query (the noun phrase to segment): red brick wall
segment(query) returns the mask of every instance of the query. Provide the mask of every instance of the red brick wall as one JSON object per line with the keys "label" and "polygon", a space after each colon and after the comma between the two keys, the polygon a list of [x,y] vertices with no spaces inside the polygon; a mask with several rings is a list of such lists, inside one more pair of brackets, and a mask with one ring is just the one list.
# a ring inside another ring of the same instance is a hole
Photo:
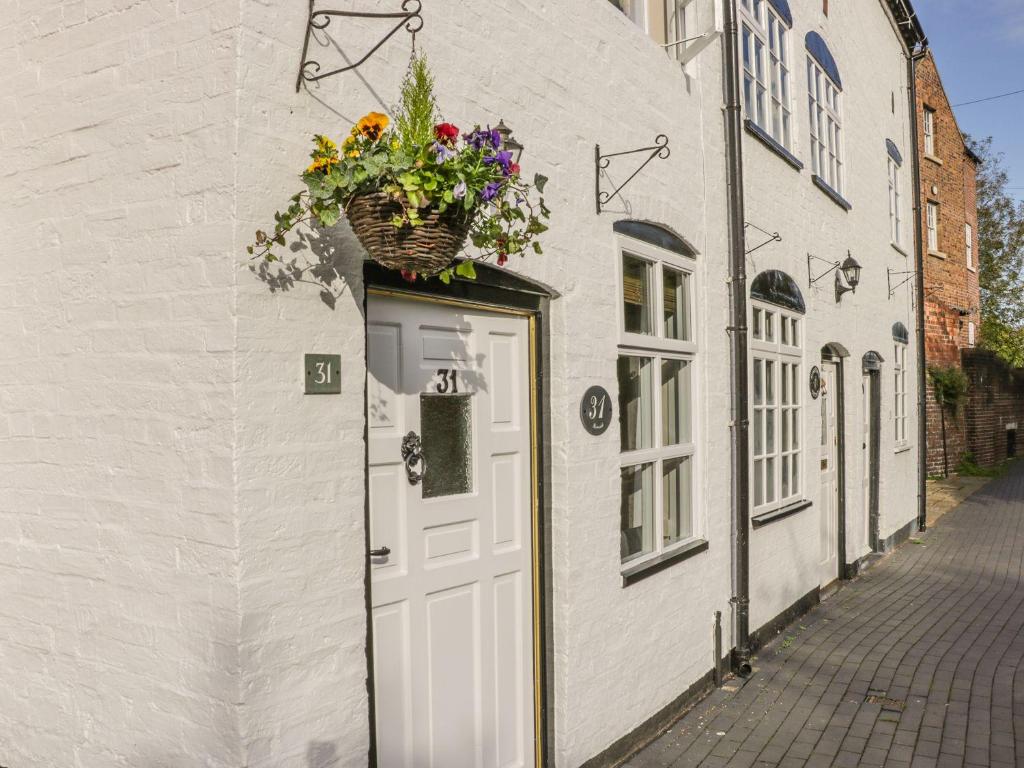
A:
{"label": "red brick wall", "polygon": [[[921,224],[924,235],[925,349],[927,365],[947,367],[961,365],[961,352],[968,348],[968,324],[980,325],[980,300],[977,267],[976,166],[965,146],[933,59],[930,53],[918,66],[917,74],[921,193]],[[930,385],[927,389],[928,474],[943,472],[943,447],[940,412]],[[946,415],[946,435],[950,470],[955,469],[967,447],[967,426],[962,412],[957,416]],[[927,204],[930,200],[939,204],[938,250],[929,251],[927,241]],[[924,126],[924,109],[935,110],[935,155],[925,154]],[[965,226],[968,222],[973,227],[975,269],[967,268]]]}
{"label": "red brick wall", "polygon": [[[1017,424],[1021,442],[1024,442],[1024,371],[1012,369],[992,353],[985,350],[970,349],[963,352],[963,367],[971,383],[970,393],[965,413],[967,447],[979,464],[988,467],[994,466],[1007,458],[1007,425]],[[1018,447],[1017,455],[1024,455],[1024,443]]]}

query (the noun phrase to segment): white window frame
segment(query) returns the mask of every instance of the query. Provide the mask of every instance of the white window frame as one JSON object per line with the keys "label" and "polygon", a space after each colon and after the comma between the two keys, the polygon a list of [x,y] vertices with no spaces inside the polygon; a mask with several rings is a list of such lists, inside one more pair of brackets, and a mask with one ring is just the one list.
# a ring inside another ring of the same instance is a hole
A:
{"label": "white window frame", "polygon": [[[618,328],[619,332],[617,360],[624,357],[651,358],[651,447],[620,452],[620,470],[645,464],[653,464],[654,544],[652,550],[621,561],[622,570],[628,570],[704,538],[701,501],[700,464],[697,450],[700,428],[698,404],[701,400],[698,355],[699,314],[694,304],[700,293],[696,260],[630,237],[616,234]],[[667,446],[663,445],[661,365],[664,360],[680,360],[688,363],[689,375],[690,438],[688,442]],[[690,536],[666,545],[664,541],[663,465],[665,461],[684,457],[689,461],[690,485]],[[654,323],[652,334],[625,332],[623,257],[627,255],[651,264]],[[664,291],[664,267],[687,274],[688,299],[687,316],[689,340],[667,339],[664,332],[663,310]]]}
{"label": "white window frame", "polygon": [[970,223],[965,223],[966,264],[968,269],[972,271],[976,271],[976,266],[974,258],[974,238],[973,225]]}
{"label": "white window frame", "polygon": [[931,157],[935,157],[935,110],[925,106],[923,118],[924,144],[924,151],[927,156]]}
{"label": "white window frame", "polygon": [[891,233],[892,243],[898,246],[902,244],[901,196],[899,175],[900,167],[890,155],[888,161],[888,179]]}
{"label": "white window frame", "polygon": [[926,242],[928,253],[940,254],[939,245],[940,207],[938,202],[928,200],[926,210]]}
{"label": "white window frame", "polygon": [[808,54],[807,63],[810,149],[813,173],[838,194],[843,195],[845,183],[842,114],[842,92],[814,58]]}
{"label": "white window frame", "polygon": [[[773,304],[753,299],[750,304],[750,367],[749,378],[751,411],[750,432],[750,476],[752,512],[754,516],[771,512],[803,500],[806,481],[804,470],[806,404],[803,391],[804,369],[803,350],[804,330],[803,315]],[[756,384],[759,370],[764,372],[762,395],[759,402]],[[768,443],[768,423],[773,422],[774,442]],[[771,369],[773,396],[769,398],[767,373]],[[788,419],[788,448],[784,440],[783,421]],[[784,465],[788,475],[785,484],[787,492],[783,494]],[[784,387],[781,381],[787,373],[790,379]],[[788,331],[782,333],[784,322]]]}
{"label": "white window frame", "polygon": [[968,321],[968,347],[975,347],[976,343],[976,324],[972,321]]}
{"label": "white window frame", "polygon": [[791,29],[767,0],[741,0],[742,25],[740,54],[743,77],[743,98],[745,115],[754,124],[789,152],[794,152],[794,140],[792,100],[792,79],[790,47]]}
{"label": "white window frame", "polygon": [[906,364],[908,345],[900,341],[894,341],[894,437],[897,450],[905,448],[909,442],[907,401],[907,371]]}
{"label": "white window frame", "polygon": [[649,15],[647,9],[648,0],[612,0],[613,4],[629,19],[645,32],[648,32],[648,21]]}

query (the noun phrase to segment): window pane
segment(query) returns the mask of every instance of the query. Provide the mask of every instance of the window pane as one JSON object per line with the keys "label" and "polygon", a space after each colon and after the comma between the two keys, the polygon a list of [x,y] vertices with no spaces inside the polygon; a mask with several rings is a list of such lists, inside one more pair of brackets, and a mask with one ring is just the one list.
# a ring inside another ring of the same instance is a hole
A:
{"label": "window pane", "polygon": [[690,340],[688,292],[689,288],[689,274],[665,267],[663,271],[663,298],[664,332],[665,338],[680,340]]}
{"label": "window pane", "polygon": [[763,488],[764,482],[764,459],[759,459],[754,461],[754,503],[755,507],[760,506],[764,503],[764,492]]}
{"label": "window pane", "polygon": [[762,323],[762,310],[755,308],[753,311],[753,337],[759,340],[762,336],[762,331],[761,327]]}
{"label": "window pane", "polygon": [[685,361],[669,359],[663,359],[662,364],[662,433],[664,445],[674,445],[691,442],[690,395],[691,389],[689,364]]}
{"label": "window pane", "polygon": [[795,495],[800,492],[799,461],[799,454],[793,454],[791,466],[792,472],[791,493]]}
{"label": "window pane", "polygon": [[764,392],[764,361],[760,359],[754,359],[754,404],[759,405],[763,404]]}
{"label": "window pane", "polygon": [[770,405],[775,405],[775,361],[765,361],[766,404]]}
{"label": "window pane", "polygon": [[792,446],[794,450],[799,449],[800,445],[799,434],[799,409],[794,409],[791,414],[792,422],[791,436],[792,438]]}
{"label": "window pane", "polygon": [[765,475],[766,484],[765,497],[765,502],[770,503],[776,501],[775,488],[775,458],[769,458],[766,460]]}
{"label": "window pane", "polygon": [[651,358],[627,357],[623,356],[618,359],[619,413],[621,444],[621,450],[628,451],[652,447],[652,403],[651,374],[652,362]]}
{"label": "window pane", "polygon": [[692,533],[691,472],[691,462],[687,456],[676,459],[665,460],[663,466],[663,544],[668,545],[690,537]]}
{"label": "window pane", "polygon": [[760,408],[754,410],[753,426],[754,456],[762,456],[764,452],[763,430],[764,418],[764,410]]}
{"label": "window pane", "polygon": [[790,425],[789,410],[784,410],[781,421],[781,450],[785,452],[791,450],[790,441]]}
{"label": "window pane", "polygon": [[780,498],[784,499],[790,496],[789,483],[789,456],[783,456],[781,460],[781,491]]}
{"label": "window pane", "polygon": [[766,436],[765,440],[766,446],[766,451],[769,455],[776,453],[775,440],[775,423],[776,413],[775,409],[770,408],[765,411],[765,430]]}
{"label": "window pane", "polygon": [[775,337],[774,325],[775,323],[775,315],[771,312],[764,312],[764,335],[766,341],[773,342]]}
{"label": "window pane", "polygon": [[644,261],[623,253],[623,291],[625,332],[648,334],[652,334],[651,307],[651,265]]}
{"label": "window pane", "polygon": [[422,498],[432,498],[472,492],[472,412],[471,395],[420,394],[423,462],[425,466],[422,488]]}
{"label": "window pane", "polygon": [[645,464],[621,469],[621,517],[620,550],[623,562],[653,551],[654,547],[654,509],[653,486],[654,464]]}

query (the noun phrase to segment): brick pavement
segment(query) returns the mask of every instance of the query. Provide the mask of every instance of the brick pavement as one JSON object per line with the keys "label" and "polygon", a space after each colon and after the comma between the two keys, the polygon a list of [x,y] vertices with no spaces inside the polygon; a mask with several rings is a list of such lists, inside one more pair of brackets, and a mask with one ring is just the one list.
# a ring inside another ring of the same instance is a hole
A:
{"label": "brick pavement", "polygon": [[663,735],[625,764],[627,768],[790,766],[883,766],[897,768],[1024,766],[1024,467],[1020,464],[963,503],[919,539],[911,541],[788,628],[760,652],[755,662],[756,674],[747,682],[733,680],[712,694]]}

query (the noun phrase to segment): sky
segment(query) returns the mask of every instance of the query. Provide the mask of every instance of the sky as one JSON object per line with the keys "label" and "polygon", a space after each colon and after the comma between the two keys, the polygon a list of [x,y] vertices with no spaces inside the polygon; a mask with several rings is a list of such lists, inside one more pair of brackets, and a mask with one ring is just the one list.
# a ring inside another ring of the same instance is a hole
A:
{"label": "sky", "polygon": [[[1024,0],[914,0],[914,7],[920,17],[938,65],[945,89],[953,105],[1024,89]],[[1004,161],[1010,177],[1011,194],[1024,201],[1024,92],[1017,95],[973,105],[954,107],[961,130],[979,138],[992,136],[995,151],[1005,153]]]}

